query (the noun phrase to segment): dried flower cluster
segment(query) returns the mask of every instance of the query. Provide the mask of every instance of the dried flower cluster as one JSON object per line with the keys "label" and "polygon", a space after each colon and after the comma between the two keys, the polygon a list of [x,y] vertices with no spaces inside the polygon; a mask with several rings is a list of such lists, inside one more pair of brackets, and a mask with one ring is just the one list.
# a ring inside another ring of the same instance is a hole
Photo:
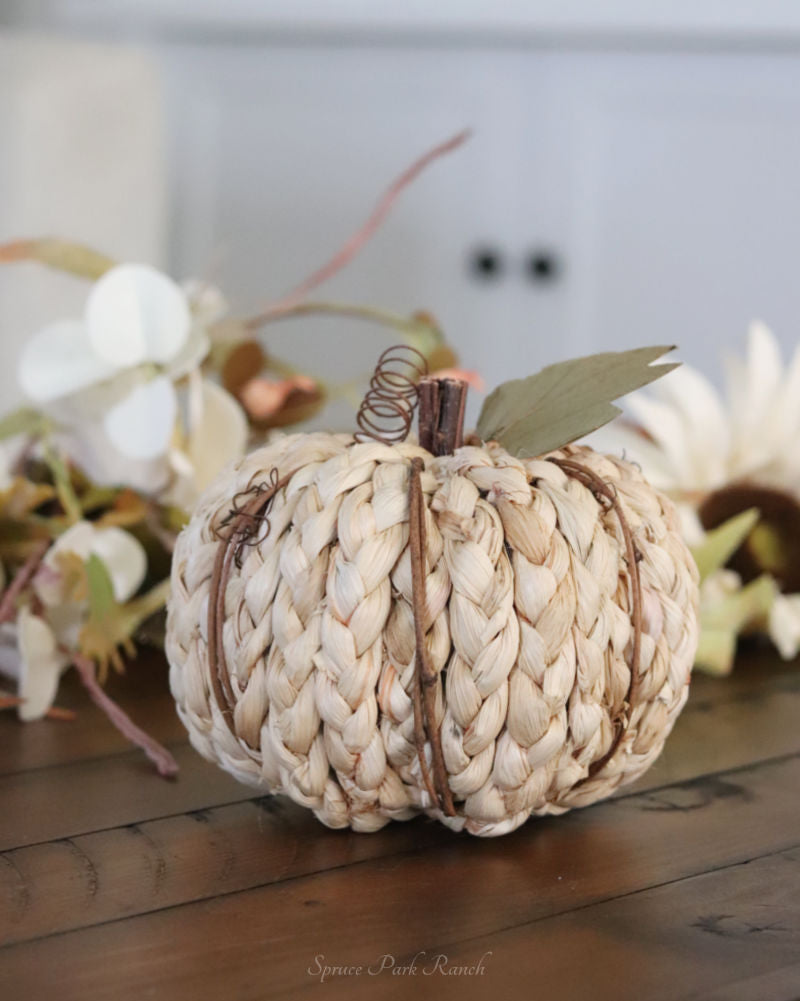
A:
{"label": "dried flower cluster", "polygon": [[457,362],[429,314],[399,317],[368,306],[309,302],[308,293],[350,261],[383,220],[398,194],[435,158],[462,143],[464,134],[426,153],[390,187],[366,222],[331,260],[282,300],[250,319],[232,316],[223,294],[214,286],[194,280],[181,284],[147,264],[116,262],[90,249],[56,239],[19,241],[0,247],[0,263],[35,261],[90,281],[82,316],[57,321],[29,337],[19,363],[19,381],[31,404],[0,419],[0,672],[10,683],[0,693],[0,707],[16,707],[21,720],[72,715],[54,705],[62,673],[73,665],[95,700],[122,731],[150,755],[163,775],[174,771],[174,761],[123,714],[100,687],[110,668],[120,670],[142,636],[158,639],[174,541],[204,488],[225,465],[242,457],[246,448],[264,443],[273,430],[312,419],[333,397],[352,395],[352,384],[339,387],[314,374],[292,370],[265,345],[260,329],[270,322],[312,313],[342,315],[388,327],[425,355],[432,367],[449,368]]}

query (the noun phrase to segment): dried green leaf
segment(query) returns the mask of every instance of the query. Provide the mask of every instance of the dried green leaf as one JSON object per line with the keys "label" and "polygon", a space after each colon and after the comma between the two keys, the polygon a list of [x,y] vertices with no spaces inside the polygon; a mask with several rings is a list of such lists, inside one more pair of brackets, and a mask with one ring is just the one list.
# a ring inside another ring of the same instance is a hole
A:
{"label": "dried green leaf", "polygon": [[29,407],[22,407],[0,418],[0,440],[5,440],[21,434],[36,436],[43,434],[51,428],[52,422],[41,412]]}
{"label": "dried green leaf", "polygon": [[651,364],[674,348],[657,346],[621,352],[608,352],[554,364],[527,378],[503,383],[486,398],[478,422],[477,432],[484,441],[497,440],[512,454],[541,455],[574,441],[609,422],[622,411],[611,402],[651,382],[677,367],[675,363]]}
{"label": "dried green leaf", "polygon": [[760,513],[757,508],[751,508],[729,519],[717,527],[708,531],[703,541],[692,550],[700,575],[701,581],[706,579],[710,574],[724,566],[744,541],[758,521]]}
{"label": "dried green leaf", "polygon": [[45,450],[44,457],[53,477],[55,489],[65,515],[71,525],[82,519],[82,511],[80,502],[74,490],[69,470],[64,462],[54,449],[50,448]]}
{"label": "dried green leaf", "polygon": [[0,264],[27,261],[36,261],[52,268],[94,281],[116,264],[112,259],[85,246],[54,238],[42,238],[38,239],[14,241],[0,246]]}
{"label": "dried green leaf", "polygon": [[90,617],[97,622],[101,622],[111,614],[117,604],[114,595],[112,581],[109,572],[101,558],[91,552],[86,562],[86,571],[89,593],[89,607]]}
{"label": "dried green leaf", "polygon": [[[135,653],[134,637],[141,625],[153,615],[164,608],[170,592],[170,579],[165,578],[144,594],[122,605],[116,602],[113,596],[113,589],[109,594],[110,580],[102,580],[103,575],[108,576],[106,568],[96,556],[91,556],[87,565],[87,572],[90,576],[90,615],[80,633],[79,642],[80,652],[98,665],[99,679],[102,683],[111,667],[120,672],[124,669],[123,656],[132,657]],[[96,574],[94,599],[96,604],[92,605],[92,573]],[[92,571],[88,564],[95,559],[102,568],[101,572],[96,565]],[[103,608],[108,610],[100,614],[95,610]]]}
{"label": "dried green leaf", "polygon": [[702,628],[698,641],[698,645],[695,657],[695,669],[717,677],[723,677],[729,675],[733,669],[738,639],[735,629],[717,628]]}

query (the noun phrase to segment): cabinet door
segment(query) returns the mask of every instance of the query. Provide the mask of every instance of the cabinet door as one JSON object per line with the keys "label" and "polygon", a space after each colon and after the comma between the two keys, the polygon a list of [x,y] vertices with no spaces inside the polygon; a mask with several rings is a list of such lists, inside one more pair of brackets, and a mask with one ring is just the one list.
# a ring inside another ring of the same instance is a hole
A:
{"label": "cabinet door", "polygon": [[573,342],[586,348],[630,346],[646,342],[679,344],[684,358],[719,376],[721,354],[743,340],[748,322],[758,316],[772,326],[788,351],[800,332],[800,58],[778,54],[652,52],[636,55],[620,53],[560,55],[558,60],[560,81],[552,90],[563,126],[561,135],[569,179],[569,207],[566,234],[571,262],[569,316]]}

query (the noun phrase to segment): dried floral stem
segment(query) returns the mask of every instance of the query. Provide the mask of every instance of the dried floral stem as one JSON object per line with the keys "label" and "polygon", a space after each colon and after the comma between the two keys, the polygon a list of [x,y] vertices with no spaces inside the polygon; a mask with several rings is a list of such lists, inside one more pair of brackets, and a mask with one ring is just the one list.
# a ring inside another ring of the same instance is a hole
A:
{"label": "dried floral stem", "polygon": [[300,316],[317,315],[339,316],[369,322],[407,334],[434,329],[430,322],[413,317],[407,317],[374,307],[364,305],[316,301],[300,303],[276,313],[269,311],[246,320],[244,324],[248,329],[257,329],[266,324]]}
{"label": "dried floral stem", "polygon": [[126,607],[126,611],[130,617],[130,629],[131,635],[150,617],[164,608],[169,597],[171,589],[171,581],[167,576],[142,595],[130,601]]}
{"label": "dried floral stem", "polygon": [[64,707],[54,706],[49,707],[45,713],[45,718],[70,722],[75,720],[77,717],[77,713],[73,710]]}
{"label": "dried floral stem", "polygon": [[[409,483],[409,541],[412,577],[412,598],[415,634],[415,691],[421,692],[422,709],[421,713],[431,750],[433,769],[433,784],[436,794],[433,798],[445,815],[456,816],[442,749],[440,731],[436,724],[436,697],[440,676],[431,663],[426,645],[425,626],[427,603],[425,588],[425,554],[426,546],[424,498],[421,485],[421,476],[424,466],[423,460],[417,457],[412,460]],[[430,790],[430,779],[427,773],[423,727],[417,725],[417,713],[415,704],[415,738],[419,760],[426,786]],[[414,703],[420,698],[417,694]]]}
{"label": "dried floral stem", "polygon": [[607,752],[590,766],[588,774],[582,783],[597,774],[613,756],[626,730],[625,713],[631,707],[639,685],[643,604],[642,587],[638,564],[639,556],[629,524],[615,490],[605,481],[586,466],[573,460],[551,457],[550,460],[568,475],[580,481],[593,492],[598,501],[606,501],[616,514],[625,545],[627,566],[631,584],[631,618],[633,626],[633,639],[630,666],[630,680],[622,715],[618,722],[615,736]]}
{"label": "dried floral stem", "polygon": [[367,220],[324,265],[313,273],[291,292],[268,308],[264,313],[250,321],[257,326],[273,317],[284,313],[301,303],[310,292],[346,266],[380,227],[398,197],[432,162],[463,144],[469,136],[469,131],[463,131],[450,139],[434,147],[417,160],[400,175],[383,194]]}
{"label": "dried floral stem", "polygon": [[0,623],[12,621],[16,618],[15,602],[21,593],[30,582],[37,570],[50,545],[50,540],[41,540],[26,561],[19,569],[0,599]]}
{"label": "dried floral stem", "polygon": [[110,697],[100,686],[96,678],[94,662],[80,654],[74,654],[73,663],[92,700],[106,715],[119,732],[135,745],[141,748],[150,760],[154,763],[159,774],[163,777],[170,777],[176,775],[179,769],[176,761],[167,749],[134,723],[126,713]]}
{"label": "dried floral stem", "polygon": [[60,503],[69,524],[74,524],[81,520],[83,516],[81,505],[71,483],[69,472],[67,467],[53,447],[47,447],[44,452],[44,458],[53,476],[54,486]]}

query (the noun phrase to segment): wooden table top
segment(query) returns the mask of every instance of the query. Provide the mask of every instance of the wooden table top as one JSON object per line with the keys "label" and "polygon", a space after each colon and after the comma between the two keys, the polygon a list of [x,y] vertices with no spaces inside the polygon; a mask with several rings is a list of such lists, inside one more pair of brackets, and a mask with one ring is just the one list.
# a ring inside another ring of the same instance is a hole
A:
{"label": "wooden table top", "polygon": [[20,724],[10,711],[0,716],[0,999],[236,1001],[277,997],[500,999],[701,999],[705,1001],[790,1001],[800,996],[800,672],[753,650],[743,656],[729,680],[694,679],[690,699],[659,761],[642,780],[607,802],[557,818],[535,819],[507,837],[485,840],[454,834],[428,819],[392,824],[374,835],[329,830],[286,799],[258,796],[201,759],[189,746],[168,693],[163,659],[143,658],[110,684],[112,693],[132,716],[172,750],[182,769],[176,781],[159,779],[139,752],[131,750],[72,681],[64,684],[58,703],[78,709],[78,720]]}

